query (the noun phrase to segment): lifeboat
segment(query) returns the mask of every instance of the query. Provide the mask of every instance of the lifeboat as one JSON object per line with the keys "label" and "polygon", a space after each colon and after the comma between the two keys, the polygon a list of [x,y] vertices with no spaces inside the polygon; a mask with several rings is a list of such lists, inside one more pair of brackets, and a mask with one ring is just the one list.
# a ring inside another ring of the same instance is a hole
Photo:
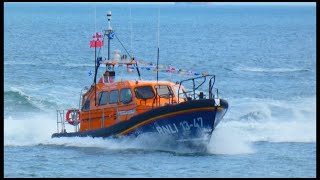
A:
{"label": "lifeboat", "polygon": [[[116,35],[110,26],[111,12],[108,12],[108,28],[105,32],[103,37],[107,37],[108,43],[108,59],[103,61],[101,57],[96,58],[94,83],[81,94],[79,108],[74,108],[67,110],[57,110],[57,133],[52,134],[52,138],[67,137],[103,137],[101,138],[114,137],[131,136],[136,137],[142,134],[149,133],[161,137],[169,137],[174,140],[180,142],[191,142],[195,141],[208,142],[214,130],[228,110],[228,103],[226,100],[219,98],[217,89],[214,87],[215,79],[215,75],[205,74],[195,77],[186,79],[179,82],[162,81],[156,80],[141,80],[138,64],[140,63],[133,58],[126,60],[127,55],[116,56],[110,61],[110,40]],[[115,69],[118,65],[137,70],[140,80],[117,80]],[[97,71],[101,64],[106,67],[105,74],[97,81]],[[66,132],[65,127],[68,124],[75,127],[74,132]],[[101,40],[98,44],[101,48],[104,44]],[[97,46],[97,40],[95,43],[95,49]],[[191,87],[184,87],[189,84]],[[119,62],[119,56],[122,58]]]}

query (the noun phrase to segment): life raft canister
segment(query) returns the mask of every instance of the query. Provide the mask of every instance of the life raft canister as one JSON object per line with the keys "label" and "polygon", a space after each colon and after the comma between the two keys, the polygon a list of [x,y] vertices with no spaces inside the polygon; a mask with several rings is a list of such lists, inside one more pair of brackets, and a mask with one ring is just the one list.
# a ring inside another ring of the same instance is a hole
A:
{"label": "life raft canister", "polygon": [[79,124],[80,120],[80,111],[77,109],[71,109],[67,111],[66,115],[66,119],[68,123],[75,126],[75,125]]}

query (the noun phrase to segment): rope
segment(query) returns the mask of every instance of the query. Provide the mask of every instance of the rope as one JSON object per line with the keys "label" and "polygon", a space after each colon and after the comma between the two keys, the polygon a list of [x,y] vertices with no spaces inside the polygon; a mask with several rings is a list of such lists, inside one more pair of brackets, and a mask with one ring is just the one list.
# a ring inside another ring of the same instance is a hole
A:
{"label": "rope", "polygon": [[[132,57],[122,43],[119,39],[117,35],[116,34],[115,32],[114,34],[115,36],[120,43],[121,45],[129,56],[130,56],[131,59]],[[114,31],[113,30],[113,32],[114,32]]]}
{"label": "rope", "polygon": [[[129,52],[127,50],[122,43],[116,34],[115,31],[113,31],[116,38],[120,43],[121,45],[124,49],[131,59],[133,59]],[[138,73],[139,78],[141,81],[141,77],[138,65],[138,63],[135,64],[136,68],[136,69]],[[99,57],[101,48],[100,46],[99,49],[97,57]],[[104,33],[102,41],[104,41],[105,37],[105,35]]]}
{"label": "rope", "polygon": [[[127,50],[124,46],[120,40],[117,36],[115,32],[114,34],[115,36],[120,43],[121,45],[124,49],[131,59],[133,59],[129,52]],[[138,63],[135,64],[136,68],[136,69],[138,73],[139,78],[141,81],[141,77],[138,65]]]}

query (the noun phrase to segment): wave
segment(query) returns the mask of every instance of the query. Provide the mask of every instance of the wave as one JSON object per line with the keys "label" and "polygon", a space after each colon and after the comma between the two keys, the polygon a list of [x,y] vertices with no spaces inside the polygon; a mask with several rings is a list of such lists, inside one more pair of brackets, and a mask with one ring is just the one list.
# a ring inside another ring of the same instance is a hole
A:
{"label": "wave", "polygon": [[[80,148],[101,148],[111,150],[121,151],[128,150],[157,151],[161,151],[179,153],[197,153],[198,151],[194,149],[188,148],[187,146],[179,145],[177,146],[176,142],[166,138],[159,138],[157,135],[157,141],[155,141],[155,137],[151,134],[143,134],[135,138],[132,137],[108,138],[74,137],[51,138],[51,135],[57,131],[56,121],[55,114],[51,113],[52,114],[44,114],[32,117],[32,120],[26,121],[23,119],[14,119],[11,117],[5,119],[4,146],[34,146],[43,145],[56,146]],[[70,125],[66,125],[67,132],[72,132],[74,128]]]}
{"label": "wave", "polygon": [[19,93],[21,92],[13,91],[7,91],[9,92],[4,92],[5,105],[4,106],[6,111],[11,111],[21,109],[19,110],[23,109],[28,111],[41,110],[37,106],[32,103],[29,96]]}
{"label": "wave", "polygon": [[39,65],[39,63],[27,61],[20,62],[16,62],[12,61],[14,62],[10,61],[12,62],[5,61],[4,64],[5,65],[28,65],[35,66]]}
{"label": "wave", "polygon": [[253,98],[248,98],[234,99],[229,101],[230,105],[229,110],[224,118],[213,133],[209,147],[209,151],[215,154],[229,154],[250,153],[254,153],[253,143],[258,142],[285,143],[316,143],[316,97],[310,97],[308,98],[294,98],[290,100],[257,99]]}
{"label": "wave", "polygon": [[[228,154],[226,155],[255,153],[254,143],[259,142],[281,143],[285,142],[294,143],[316,143],[316,108],[315,96],[308,98],[297,98],[290,100],[259,99],[251,98],[229,99],[230,107],[225,117],[214,131],[207,149],[207,153],[212,154]],[[51,135],[57,131],[56,126],[56,114],[52,113],[41,113],[36,116],[20,118],[20,119],[10,117],[4,119],[4,146],[26,146],[49,145],[55,145],[67,147],[93,147],[102,148],[110,150],[128,150],[132,149],[153,150],[161,150],[182,153],[194,153],[194,150],[183,147],[169,148],[166,140],[157,140],[155,143],[153,136],[140,136],[137,138],[118,138],[120,139],[108,138],[104,139],[100,138],[92,138],[88,137],[84,138],[55,138],[51,139]],[[73,131],[72,125],[66,125],[66,130],[69,132]]]}
{"label": "wave", "polygon": [[94,66],[93,62],[92,64],[88,63],[81,64],[73,63],[67,63],[61,62],[63,63],[57,62],[40,62],[38,63],[34,62],[30,62],[27,61],[23,62],[4,62],[4,65],[9,65],[13,66],[18,65],[22,65],[26,66],[24,65],[37,66],[41,66],[45,65],[48,66],[53,65],[69,67],[94,67]]}
{"label": "wave", "polygon": [[306,68],[268,68],[252,67],[238,67],[236,68],[231,69],[229,68],[225,68],[226,70],[233,71],[251,72],[255,72],[270,73],[275,73],[273,72],[279,73],[296,72],[303,72],[310,71],[310,69]]}
{"label": "wave", "polygon": [[66,64],[62,64],[62,66],[71,67],[93,67],[93,69],[95,65],[93,64],[95,63],[89,64],[90,63],[82,64],[75,63],[69,64],[70,63]]}
{"label": "wave", "polygon": [[4,108],[6,113],[16,111],[47,111],[48,109],[57,108],[57,103],[46,100],[36,98],[29,95],[28,95],[21,90],[20,89],[11,87],[10,90],[4,92]]}

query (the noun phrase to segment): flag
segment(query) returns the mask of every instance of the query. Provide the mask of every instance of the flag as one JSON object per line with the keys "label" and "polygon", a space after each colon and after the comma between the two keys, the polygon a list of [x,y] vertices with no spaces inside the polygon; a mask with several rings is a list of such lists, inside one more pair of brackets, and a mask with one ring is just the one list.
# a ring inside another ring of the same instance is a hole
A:
{"label": "flag", "polygon": [[103,37],[101,33],[100,35],[98,32],[92,36],[93,39],[94,37],[94,39],[90,41],[90,48],[94,48],[104,46],[104,42],[102,38],[102,40],[99,39]]}
{"label": "flag", "polygon": [[90,69],[88,72],[88,76],[91,76],[92,75],[92,71]]}
{"label": "flag", "polygon": [[91,37],[93,38],[102,38],[102,34],[100,34],[97,32],[96,34]]}
{"label": "flag", "polygon": [[109,39],[113,39],[114,35],[114,32],[112,30],[109,34]]}
{"label": "flag", "polygon": [[104,41],[100,41],[99,39],[97,40],[91,40],[90,43],[90,48],[92,48],[104,46]]}

